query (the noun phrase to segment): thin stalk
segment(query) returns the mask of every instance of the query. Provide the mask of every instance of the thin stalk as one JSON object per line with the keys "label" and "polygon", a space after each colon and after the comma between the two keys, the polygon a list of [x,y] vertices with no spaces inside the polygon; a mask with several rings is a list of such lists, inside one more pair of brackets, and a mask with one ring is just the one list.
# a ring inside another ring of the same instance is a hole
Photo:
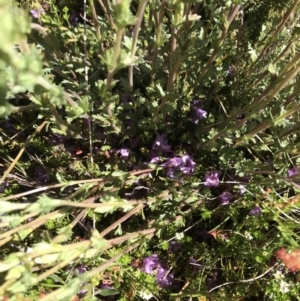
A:
{"label": "thin stalk", "polygon": [[[232,126],[214,136],[214,137],[204,144],[203,143],[203,148],[210,144],[213,141],[223,136],[227,133],[235,130],[243,126],[248,120],[254,116],[262,109],[281,91],[289,82],[292,79],[297,75],[300,70],[300,64],[296,67],[282,79],[280,83],[270,92],[266,98],[265,94],[266,99],[264,102],[258,101],[258,100],[254,101],[251,105],[247,106],[249,108],[245,108],[240,111],[244,112],[248,111],[251,108],[255,108],[255,110],[241,121],[236,123]],[[259,101],[261,98],[259,96]],[[269,89],[270,87],[266,88]]]}
{"label": "thin stalk", "polygon": [[110,11],[110,9],[107,1],[105,0],[103,4],[102,0],[98,0],[98,2],[102,9],[104,13],[104,14],[106,17],[112,28],[116,28],[115,24],[114,23],[113,19],[109,11]]}
{"label": "thin stalk", "polygon": [[[99,267],[84,274],[87,278],[91,278],[97,275],[102,271],[110,267],[113,263],[125,254],[129,253],[132,250],[140,245],[140,242],[138,242],[126,248],[116,255],[107,261]],[[41,301],[49,301],[54,300],[65,291],[65,287],[63,287],[59,289],[52,292],[44,297],[39,300]],[[146,236],[149,237],[149,236],[150,235]]]}
{"label": "thin stalk", "polygon": [[45,223],[48,219],[52,219],[57,216],[62,216],[62,210],[58,210],[42,216],[26,224],[15,228],[0,234],[0,240],[8,237],[19,232],[24,230],[29,229],[33,231],[36,228]]}
{"label": "thin stalk", "polygon": [[[139,4],[138,10],[137,13],[137,21],[134,28],[133,34],[133,38],[131,50],[131,57],[132,61],[134,60],[134,58],[136,51],[136,47],[138,39],[142,20],[143,20],[143,16],[148,0],[141,0]],[[133,90],[133,62],[132,63],[132,65],[130,65],[128,70],[129,86],[130,94]]]}
{"label": "thin stalk", "polygon": [[66,266],[72,261],[79,257],[84,251],[82,250],[78,251],[74,251],[74,254],[69,256],[68,258],[63,261],[59,263],[55,266],[43,273],[37,277],[37,281],[39,282],[50,276],[54,274],[61,269]]}
{"label": "thin stalk", "polygon": [[10,173],[21,157],[26,148],[29,144],[32,139],[38,134],[40,133],[43,128],[48,122],[49,121],[44,121],[42,124],[37,127],[33,134],[29,136],[21,149],[16,157],[0,179],[0,182],[4,181],[6,178]]}
{"label": "thin stalk", "polygon": [[[129,205],[134,205],[148,203],[152,203],[156,201],[150,201],[148,200],[142,201],[137,200],[133,201],[119,202],[115,202],[95,203],[80,203],[71,201],[59,200],[57,201],[60,201],[58,205],[57,203],[57,207],[62,206],[72,207],[77,208],[88,208],[92,209],[105,207],[109,206],[114,207],[121,207]],[[30,205],[30,203],[27,203],[27,205]]]}
{"label": "thin stalk", "polygon": [[13,239],[11,236],[8,237],[0,240],[0,247],[4,245]]}
{"label": "thin stalk", "polygon": [[[229,123],[240,115],[245,113],[252,109],[255,109],[254,113],[258,112],[268,104],[270,100],[262,102],[262,100],[266,98],[271,92],[275,88],[273,87],[277,84],[276,92],[280,84],[280,88],[281,87],[277,93],[281,91],[282,87],[284,87],[288,84],[289,80],[293,78],[293,76],[291,77],[287,77],[287,75],[288,71],[292,68],[294,68],[294,65],[299,61],[300,57],[300,53],[294,57],[283,69],[278,75],[276,79],[272,82],[271,81],[269,85],[261,95],[253,102],[241,109],[234,115],[227,118],[225,122],[223,122],[219,123],[219,127],[222,128],[226,127]],[[236,124],[237,127],[242,125],[248,120],[244,119],[238,124],[240,125]],[[213,139],[221,137],[224,133],[222,132],[218,134],[213,138]],[[274,98],[276,95],[275,93]]]}
{"label": "thin stalk", "polygon": [[[4,296],[5,293],[8,288],[13,285],[16,280],[13,278],[14,279],[10,279],[3,283],[0,288],[0,296]],[[3,300],[5,300],[4,298]]]}
{"label": "thin stalk", "polygon": [[127,220],[127,219],[141,210],[146,206],[144,204],[136,207],[129,212],[125,215],[116,221],[100,233],[100,236],[103,237],[106,235],[121,224],[122,223]]}
{"label": "thin stalk", "polygon": [[[21,217],[20,215],[19,219],[20,217],[20,222],[23,222],[29,219],[34,217],[35,216],[39,214],[39,212],[35,212],[35,213],[28,214]],[[10,225],[10,222],[0,222],[0,228],[6,227]]]}
{"label": "thin stalk", "polygon": [[[178,70],[174,70],[176,69],[173,67],[175,59],[175,57],[177,46],[177,40],[176,36],[178,31],[177,25],[178,26],[180,16],[179,13],[177,6],[178,5],[175,5],[175,9],[174,24],[171,29],[170,46],[170,51],[169,74],[167,86],[167,91],[170,91],[171,87],[173,87],[173,85],[175,81]],[[179,60],[179,57],[176,58]]]}
{"label": "thin stalk", "polygon": [[[130,251],[141,244],[141,242],[137,242],[126,248],[117,255],[112,258],[105,263],[99,267],[86,273],[86,276],[90,278],[91,277],[93,277],[97,275],[102,271],[108,268],[112,263],[125,254],[128,254],[129,250]],[[150,238],[153,236],[154,231],[151,231],[149,228],[149,234],[145,234],[145,236],[144,237],[149,239]]]}
{"label": "thin stalk", "polygon": [[[89,79],[88,68],[87,47],[87,34],[86,13],[86,0],[84,0],[84,62],[85,76],[86,90],[85,88],[87,95],[89,92],[89,82],[88,84]],[[90,156],[91,166],[93,167],[94,163],[93,152],[93,147],[92,126],[92,120],[91,116],[93,108],[93,103],[92,101],[89,105],[88,120],[88,136],[89,140]],[[101,38],[100,27],[99,22],[98,22],[96,13],[93,0],[89,0],[90,10],[91,8],[92,15],[96,28],[96,34],[98,41],[100,54],[104,54],[103,48],[101,42]]]}
{"label": "thin stalk", "polygon": [[[290,8],[286,13],[278,26],[275,32],[276,33],[272,33],[272,40],[274,41],[278,34],[282,29],[287,21],[293,13],[297,6],[299,2],[299,0],[296,0]],[[262,51],[260,53],[256,60],[252,65],[250,70],[252,71],[254,66],[264,55],[272,43],[268,43],[270,44],[266,44]]]}
{"label": "thin stalk", "polygon": [[172,28],[171,27],[170,48],[170,52],[169,73],[168,80],[166,89],[166,93],[157,109],[155,113],[154,114],[154,122],[158,116],[158,114],[160,111],[165,105],[168,98],[169,93],[173,88],[177,76],[179,72],[182,59],[182,56],[179,55],[179,53],[177,45],[177,40],[176,36],[178,33],[178,26],[180,18],[180,13],[179,15],[178,7],[175,6],[175,11],[174,24]]}
{"label": "thin stalk", "polygon": [[93,21],[95,25],[97,39],[99,44],[99,52],[102,56],[104,53],[104,51],[102,43],[102,39],[100,29],[100,25],[97,19],[97,16],[93,0],[89,0],[89,3],[92,15]]}
{"label": "thin stalk", "polygon": [[[123,176],[118,176],[116,177],[99,178],[91,179],[79,180],[75,181],[71,181],[67,183],[62,183],[41,187],[25,192],[14,195],[9,196],[2,198],[3,201],[7,201],[12,199],[16,199],[21,197],[40,192],[49,190],[55,188],[59,188],[67,185],[68,183],[68,186],[72,186],[81,184],[94,183],[97,185],[101,182],[110,182],[117,178],[119,178]],[[124,174],[124,176],[128,175],[132,176],[136,176],[149,173],[155,170],[156,169],[149,168],[149,169],[134,171],[127,173],[129,174]]]}
{"label": "thin stalk", "polygon": [[13,107],[12,109],[12,113],[16,113],[32,110],[39,110],[41,107],[39,105],[35,104],[28,104],[30,105],[25,105],[17,107]]}
{"label": "thin stalk", "polygon": [[121,50],[121,46],[124,29],[122,28],[118,28],[116,34],[116,40],[114,54],[113,59],[111,64],[111,68],[108,72],[107,79],[107,90],[110,91],[111,91],[111,87],[113,76],[117,69],[117,63]]}
{"label": "thin stalk", "polygon": [[163,19],[165,12],[165,10],[166,0],[162,0],[160,8],[159,13],[154,13],[155,26],[156,36],[155,46],[152,61],[151,80],[151,86],[155,85],[154,84],[154,77],[156,70],[156,63],[158,55],[158,51],[160,47],[161,43],[161,36],[163,23]]}
{"label": "thin stalk", "polygon": [[213,7],[210,13],[210,16],[204,31],[203,36],[204,39],[207,38],[208,33],[211,25],[212,23],[213,18],[215,14],[215,7]]}
{"label": "thin stalk", "polygon": [[64,54],[58,49],[57,48],[51,40],[44,27],[43,27],[39,24],[35,23],[31,23],[30,26],[32,30],[36,30],[40,32],[44,38],[45,40],[54,51],[54,52],[60,59],[64,59]]}
{"label": "thin stalk", "polygon": [[[111,88],[113,77],[114,75],[117,70],[117,62],[120,55],[121,50],[122,36],[123,38],[124,29],[122,28],[117,28],[116,37],[116,41],[114,54],[111,66],[112,66],[107,75],[107,88],[106,86],[107,91],[111,92],[112,86]],[[106,110],[109,117],[111,121],[111,125],[114,129],[118,134],[121,130],[115,123],[115,117],[110,104],[109,102],[106,106]]]}
{"label": "thin stalk", "polygon": [[224,42],[228,32],[228,30],[231,24],[238,12],[241,6],[239,5],[238,5],[234,7],[234,8],[228,19],[228,20],[227,24],[224,24],[221,36],[217,43],[216,47],[215,47],[213,52],[209,59],[209,60],[203,70],[200,74],[198,78],[198,82],[201,82],[204,77],[217,57],[221,49],[221,47],[223,43]]}

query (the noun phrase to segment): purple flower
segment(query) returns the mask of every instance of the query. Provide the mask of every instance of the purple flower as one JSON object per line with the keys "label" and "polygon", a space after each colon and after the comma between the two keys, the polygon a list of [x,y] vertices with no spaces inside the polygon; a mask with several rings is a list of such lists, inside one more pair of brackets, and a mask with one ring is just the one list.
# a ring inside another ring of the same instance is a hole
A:
{"label": "purple flower", "polygon": [[152,148],[153,150],[166,152],[170,151],[171,147],[172,146],[168,145],[168,139],[166,134],[158,135],[160,134],[158,134],[152,146]]}
{"label": "purple flower", "polygon": [[49,182],[50,178],[46,169],[42,166],[39,166],[35,168],[35,173],[37,176],[40,182],[46,183]]}
{"label": "purple flower", "polygon": [[217,172],[212,172],[206,175],[204,185],[208,187],[218,187],[219,185],[219,173]]}
{"label": "purple flower", "polygon": [[167,172],[167,177],[169,177],[171,179],[178,179],[178,178],[177,174],[176,176],[174,170],[172,169],[168,169]]}
{"label": "purple flower", "polygon": [[182,164],[180,166],[180,171],[185,174],[192,174],[194,170],[194,168],[196,164],[192,159],[190,156],[186,155],[185,154],[182,158]]}
{"label": "purple flower", "polygon": [[144,258],[143,263],[143,271],[147,273],[148,274],[152,274],[160,264],[160,259],[159,259],[157,254],[154,254],[149,257]]}
{"label": "purple flower", "polygon": [[251,210],[250,210],[248,214],[251,216],[260,216],[262,213],[262,211],[260,207],[258,206],[253,207]]}
{"label": "purple flower", "polygon": [[56,133],[53,133],[55,134],[49,136],[49,140],[46,142],[48,142],[50,146],[54,146],[61,145],[65,143],[67,139],[67,137]]}
{"label": "purple flower", "polygon": [[229,66],[226,72],[226,74],[228,77],[232,77],[233,75],[234,67],[233,66]]}
{"label": "purple flower", "polygon": [[145,183],[143,181],[139,180],[134,183],[137,186],[130,192],[126,192],[124,198],[129,199],[142,199],[146,197],[148,192],[148,188],[147,188]]}
{"label": "purple flower", "polygon": [[39,18],[41,16],[39,15],[44,15],[45,13],[44,9],[42,8],[38,8],[36,9],[30,10],[30,12],[34,19],[35,18]]}
{"label": "purple flower", "polygon": [[219,199],[220,199],[222,204],[224,205],[228,204],[233,197],[233,196],[230,192],[226,191],[224,191],[220,196],[219,194]]}
{"label": "purple flower", "polygon": [[161,160],[159,156],[158,156],[156,151],[151,150],[150,153],[150,163],[152,164],[156,164],[160,163]]}
{"label": "purple flower", "polygon": [[70,24],[74,27],[78,25],[79,20],[79,16],[76,12],[72,12],[69,18],[69,20]]}
{"label": "purple flower", "polygon": [[194,171],[194,168],[196,164],[189,155],[185,155],[182,157],[175,157],[170,159],[166,162],[161,165],[164,166],[168,167],[167,176],[172,179],[173,179],[177,178],[176,173],[180,173],[180,172],[187,175],[191,175]]}
{"label": "purple flower", "polygon": [[293,167],[290,169],[288,169],[288,175],[289,177],[292,176],[298,175],[300,172],[299,168],[297,167]]}
{"label": "purple flower", "polygon": [[182,158],[179,157],[175,157],[170,159],[165,163],[161,165],[164,166],[166,166],[172,168],[172,167],[176,167],[180,166],[183,162]]}
{"label": "purple flower", "polygon": [[80,274],[82,274],[86,272],[87,270],[86,266],[84,265],[80,265],[78,266],[77,266],[75,270]]}
{"label": "purple flower", "polygon": [[207,290],[211,290],[215,287],[217,286],[216,280],[213,278],[209,276],[206,278],[206,286]]}
{"label": "purple flower", "polygon": [[116,294],[118,294],[118,292],[114,290],[114,286],[106,283],[102,283],[104,284],[101,284],[100,289],[103,290],[101,295],[103,296],[103,299],[101,297],[101,300],[105,300],[109,301],[110,300],[115,300]]}
{"label": "purple flower", "polygon": [[192,120],[194,124],[198,124],[199,120],[203,119],[207,117],[207,112],[202,109],[202,104],[200,100],[193,100],[192,103]]}
{"label": "purple flower", "polygon": [[156,272],[156,281],[159,286],[163,287],[167,287],[171,286],[174,280],[174,278],[173,274],[169,273],[168,274],[169,267],[168,265],[160,260],[157,254],[152,254],[154,255],[145,258],[144,257],[142,270],[148,274],[152,274]]}
{"label": "purple flower", "polygon": [[156,276],[156,281],[159,286],[164,288],[165,287],[169,287],[173,284],[174,280],[174,275],[170,273],[168,273],[168,269],[162,268],[164,267],[160,267],[157,269]]}
{"label": "purple flower", "polygon": [[199,265],[199,261],[196,260],[192,257],[190,257],[189,260],[189,264],[192,265],[193,272],[194,271],[196,272],[202,270],[203,268],[203,267],[200,263]]}
{"label": "purple flower", "polygon": [[202,106],[202,101],[200,99],[196,99],[192,101],[192,106],[199,108],[203,107]]}
{"label": "purple flower", "polygon": [[180,250],[181,249],[181,245],[178,241],[174,240],[173,240],[169,242],[168,252],[170,253],[174,253]]}
{"label": "purple flower", "polygon": [[6,190],[5,189],[9,187],[9,183],[5,181],[1,181],[0,184],[0,193],[2,193]]}
{"label": "purple flower", "polygon": [[160,157],[156,156],[154,157],[150,160],[151,165],[152,164],[156,164],[160,163],[161,160]]}
{"label": "purple flower", "polygon": [[124,159],[129,157],[130,150],[127,148],[122,148],[118,150],[117,153],[118,154],[123,158],[124,158]]}
{"label": "purple flower", "polygon": [[8,130],[12,130],[15,134],[16,131],[11,121],[9,120],[11,119],[7,119],[7,121],[6,119],[3,125],[4,128]]}
{"label": "purple flower", "polygon": [[103,289],[111,289],[109,290],[113,289],[113,286],[106,284],[102,284],[100,288]]}
{"label": "purple flower", "polygon": [[193,122],[194,124],[198,124],[199,120],[203,119],[207,117],[207,112],[199,108],[195,109],[194,108],[193,117]]}

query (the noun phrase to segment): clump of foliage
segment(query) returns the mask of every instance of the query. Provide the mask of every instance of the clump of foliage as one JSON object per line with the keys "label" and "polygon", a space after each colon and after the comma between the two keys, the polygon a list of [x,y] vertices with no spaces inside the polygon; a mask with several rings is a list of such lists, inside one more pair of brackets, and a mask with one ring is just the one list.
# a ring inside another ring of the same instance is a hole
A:
{"label": "clump of foliage", "polygon": [[300,9],[299,1],[260,1],[248,0],[217,1],[157,0],[67,1],[0,1],[0,95],[0,159],[1,176],[0,181],[0,299],[9,300],[298,300],[299,207],[299,78],[300,65],[298,16]]}

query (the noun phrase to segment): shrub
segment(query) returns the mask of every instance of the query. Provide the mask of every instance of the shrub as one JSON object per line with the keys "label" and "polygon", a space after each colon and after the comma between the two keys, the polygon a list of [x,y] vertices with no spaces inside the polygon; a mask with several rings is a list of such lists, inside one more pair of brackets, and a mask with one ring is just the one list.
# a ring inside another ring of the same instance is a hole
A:
{"label": "shrub", "polygon": [[[0,79],[1,151],[0,247],[0,295],[3,300],[186,300],[197,297],[202,300],[299,300],[296,267],[289,261],[299,253],[298,232],[299,170],[298,166],[299,84],[300,55],[298,51],[299,30],[298,25],[299,1],[242,1],[132,1],[128,0],[75,2],[71,1],[0,1]],[[276,260],[276,254],[286,265]]]}

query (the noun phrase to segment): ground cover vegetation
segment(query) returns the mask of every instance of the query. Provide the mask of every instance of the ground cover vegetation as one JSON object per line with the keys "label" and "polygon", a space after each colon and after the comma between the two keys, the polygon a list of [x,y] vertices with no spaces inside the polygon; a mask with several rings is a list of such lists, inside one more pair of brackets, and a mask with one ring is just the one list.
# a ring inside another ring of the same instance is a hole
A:
{"label": "ground cover vegetation", "polygon": [[299,232],[300,214],[299,205],[300,171],[299,146],[300,104],[299,1],[213,0],[209,1],[169,0],[103,0],[71,1],[67,0],[15,1],[0,0],[0,171],[0,300],[12,301],[25,300],[231,300],[299,300]]}

